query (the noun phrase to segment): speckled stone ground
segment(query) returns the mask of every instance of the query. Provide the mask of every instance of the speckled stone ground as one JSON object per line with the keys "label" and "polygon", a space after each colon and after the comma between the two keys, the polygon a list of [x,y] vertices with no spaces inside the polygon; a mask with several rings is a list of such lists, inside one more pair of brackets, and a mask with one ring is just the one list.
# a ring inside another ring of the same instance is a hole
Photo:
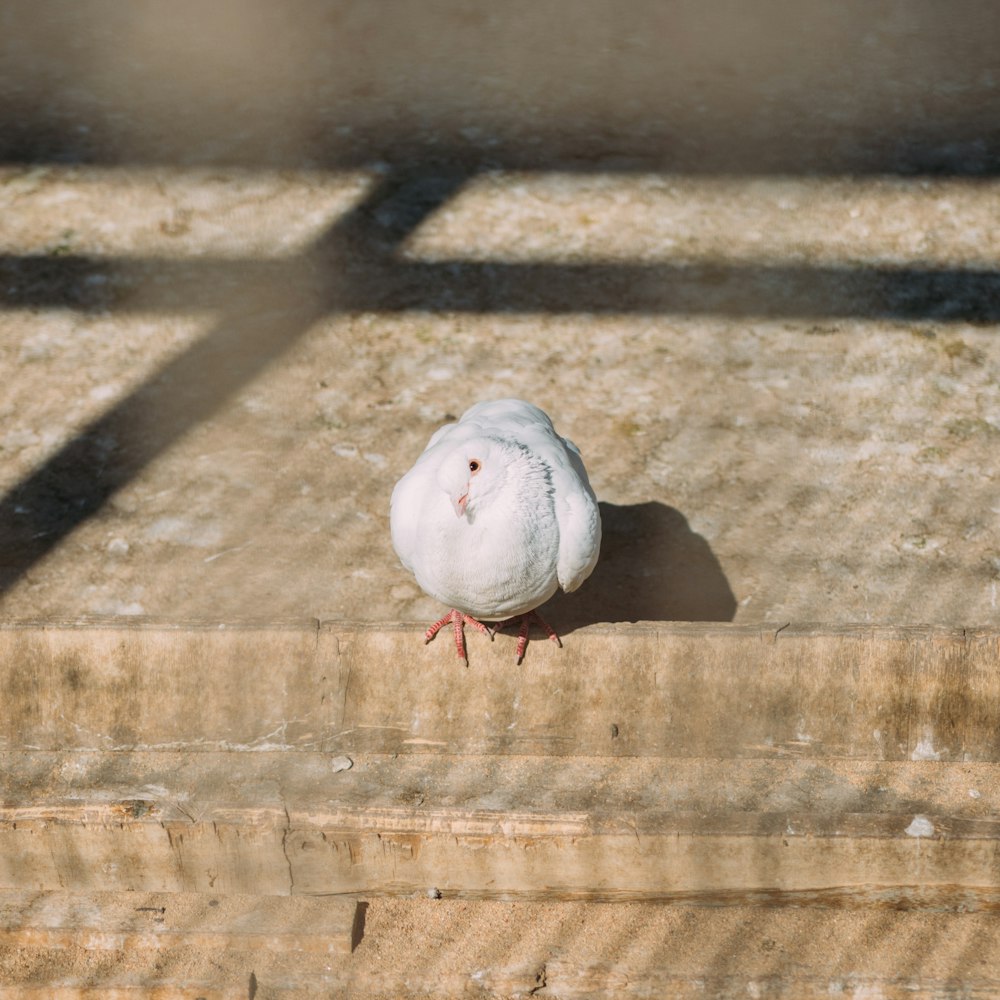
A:
{"label": "speckled stone ground", "polygon": [[0,409],[0,613],[426,618],[438,612],[395,562],[385,512],[391,488],[437,426],[479,399],[516,394],[542,405],[581,448],[604,506],[606,539],[599,571],[578,595],[550,610],[564,629],[592,620],[682,619],[996,623],[1000,571],[1000,340],[995,48],[996,16],[978,4],[950,13],[926,4],[770,6],[751,15],[729,5],[639,5],[622,17],[595,3],[474,10],[449,2],[386,16],[367,4],[303,2],[292,17],[257,0],[217,6],[193,19],[145,8],[125,13],[106,0],[54,1],[0,13],[0,360],[5,376]]}
{"label": "speckled stone ground", "polygon": [[[597,572],[577,595],[556,598],[546,617],[564,633],[589,622],[645,619],[997,624],[1000,577],[1000,205],[996,14],[990,4],[815,2],[608,5],[596,2],[402,5],[244,2],[157,8],[93,0],[47,0],[0,9],[0,614],[430,619],[440,613],[396,562],[388,539],[389,492],[437,426],[481,398],[517,395],[540,404],[581,448],[603,507],[606,540]],[[656,968],[754,996],[778,992],[780,975],[803,975],[816,991],[892,994],[917,986],[955,996],[996,952],[996,928],[981,915],[733,908],[718,916],[691,908],[374,899],[367,938],[352,959],[365,997],[406,980],[417,953],[449,983],[501,996],[474,972],[518,962],[601,961],[605,970]],[[42,988],[70,968],[98,983],[90,951],[2,953],[5,981]],[[223,976],[236,995],[272,996],[267,968],[238,961]],[[211,955],[181,956],[178,975],[220,969]]]}
{"label": "speckled stone ground", "polygon": [[[852,274],[889,267],[953,269],[993,267],[1000,186],[957,180],[690,179],[659,176],[486,174],[467,183],[383,262],[377,213],[359,262],[388,271],[363,312],[318,289],[339,280],[332,261],[310,249],[380,182],[378,168],[348,174],[129,169],[7,167],[0,176],[4,253],[41,259],[49,270],[8,267],[8,297],[82,297],[57,308],[13,307],[1,313],[3,365],[11,374],[0,409],[3,486],[35,482],[10,513],[42,534],[54,526],[24,511],[59,489],[83,493],[108,483],[106,500],[64,534],[57,515],[54,547],[26,566],[13,559],[1,605],[7,614],[124,614],[424,619],[437,613],[394,559],[387,531],[388,494],[436,427],[479,399],[516,395],[540,403],[582,450],[603,507],[607,535],[602,566],[577,597],[559,599],[556,620],[701,619],[996,623],[1000,548],[1000,346],[993,322],[881,315],[871,292],[852,298]],[[809,315],[809,298],[787,275],[816,263],[845,271],[827,284],[847,315]],[[229,378],[244,319],[272,336],[257,369]],[[667,294],[692,269],[678,311],[635,304],[636,297]],[[577,290],[580,265],[588,267],[585,312],[545,301]],[[503,309],[515,265],[527,274],[516,315]],[[89,443],[76,467],[57,456],[83,430]],[[414,183],[387,210],[399,215],[423,195]],[[463,301],[470,285],[493,298],[495,312]],[[411,292],[411,267],[426,268],[430,286]],[[204,416],[189,420],[184,397],[190,390]],[[301,296],[330,297],[304,316]],[[737,315],[743,294],[765,313]],[[86,273],[60,272],[66,261],[87,261]],[[245,314],[243,294],[261,295],[264,302]]]}

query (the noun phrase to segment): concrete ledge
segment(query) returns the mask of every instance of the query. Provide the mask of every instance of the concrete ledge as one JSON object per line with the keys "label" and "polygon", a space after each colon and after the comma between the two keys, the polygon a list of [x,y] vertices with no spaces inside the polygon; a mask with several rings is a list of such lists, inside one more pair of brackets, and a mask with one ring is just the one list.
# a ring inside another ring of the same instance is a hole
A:
{"label": "concrete ledge", "polygon": [[120,750],[288,750],[547,755],[779,758],[794,756],[858,759],[993,762],[1000,760],[1000,631],[924,628],[674,624],[596,625],[568,634],[563,649],[535,640],[522,667],[514,664],[512,636],[470,636],[471,666],[462,667],[445,635],[424,647],[421,626],[305,621],[240,624],[115,619],[0,623],[0,686],[6,698],[0,722],[0,748]]}

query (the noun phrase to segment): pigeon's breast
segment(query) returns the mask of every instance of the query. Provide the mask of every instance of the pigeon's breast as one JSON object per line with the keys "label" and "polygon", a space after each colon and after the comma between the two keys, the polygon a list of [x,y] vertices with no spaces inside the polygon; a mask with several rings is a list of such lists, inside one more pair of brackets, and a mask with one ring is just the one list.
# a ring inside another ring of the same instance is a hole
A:
{"label": "pigeon's breast", "polygon": [[557,573],[559,534],[551,496],[544,491],[532,496],[512,498],[509,503],[496,503],[472,513],[471,517],[457,517],[446,498],[430,520],[416,574],[417,581],[426,592],[443,603],[479,618],[497,620],[533,610],[553,595],[558,586]]}

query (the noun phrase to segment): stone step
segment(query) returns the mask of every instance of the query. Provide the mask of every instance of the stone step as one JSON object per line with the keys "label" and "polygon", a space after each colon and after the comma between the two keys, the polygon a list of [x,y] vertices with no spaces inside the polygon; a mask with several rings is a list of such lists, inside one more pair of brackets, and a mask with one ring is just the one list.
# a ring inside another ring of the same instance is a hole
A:
{"label": "stone step", "polygon": [[950,909],[996,908],[1000,902],[994,862],[1000,839],[1000,773],[995,765],[921,761],[858,762],[808,758],[775,760],[359,753],[350,757],[306,752],[21,752],[0,753],[0,885],[6,888],[282,894],[434,894],[470,898],[576,899],[908,905]]}
{"label": "stone step", "polygon": [[[353,997],[531,996],[552,998],[785,996],[982,997],[997,995],[1000,700],[997,633],[941,628],[673,625],[590,626],[564,636],[565,648],[533,641],[524,665],[514,666],[512,637],[470,636],[471,664],[465,669],[446,641],[423,646],[421,627],[336,623],[180,623],[119,620],[0,625],[0,916],[0,1000],[89,1000]],[[494,960],[481,964],[456,942],[492,939]],[[908,948],[913,972],[893,956]]]}
{"label": "stone step", "polygon": [[54,622],[10,622],[0,625],[0,690],[5,691],[5,710],[0,718],[0,749],[209,751],[285,749],[347,752],[752,758],[821,757],[869,760],[1000,762],[1000,632],[946,628],[650,624],[590,626],[565,635],[563,650],[544,640],[532,642],[524,665],[514,665],[514,637],[470,635],[470,667],[462,666],[445,635],[425,647],[421,627],[310,621],[231,624],[108,619]]}
{"label": "stone step", "polygon": [[[113,914],[150,897],[96,893],[76,942],[68,935],[59,948],[23,943],[16,951],[0,945],[0,1000],[137,1000],[140,996],[168,1000],[295,1000],[299,998],[349,996],[354,1000],[460,997],[539,997],[554,1000],[597,1000],[603,998],[867,997],[926,1000],[993,997],[1000,994],[1000,933],[994,913],[949,913],[883,908],[848,910],[825,907],[693,906],[643,903],[547,903],[378,898],[369,906],[364,937],[352,954],[326,956],[314,951],[220,949],[200,938],[205,903],[190,911],[192,938],[156,948],[115,948],[111,936],[95,936],[99,912],[107,912],[106,933],[118,933],[123,921]],[[256,913],[288,914],[293,899],[259,896]],[[160,894],[154,901],[180,916],[186,898]],[[37,969],[47,970],[44,984],[37,979]],[[301,928],[291,919],[289,935]]]}
{"label": "stone step", "polygon": [[75,893],[63,890],[0,890],[0,946],[59,948],[84,942],[88,948],[106,950],[165,949],[179,944],[214,950],[295,952],[326,956],[349,954],[361,938],[363,905],[352,899],[193,893],[106,892]]}
{"label": "stone step", "polygon": [[[269,992],[310,994],[346,985],[348,956],[362,938],[365,904],[349,898],[94,891],[85,894],[60,890],[0,890],[0,998],[140,997],[247,997],[249,984],[267,981]],[[44,987],[32,984],[32,968],[45,968]]]}

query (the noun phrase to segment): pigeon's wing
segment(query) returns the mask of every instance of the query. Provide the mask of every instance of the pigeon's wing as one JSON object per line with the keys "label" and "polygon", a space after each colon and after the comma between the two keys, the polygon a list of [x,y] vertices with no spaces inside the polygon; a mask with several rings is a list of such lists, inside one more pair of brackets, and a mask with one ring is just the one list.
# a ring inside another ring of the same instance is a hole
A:
{"label": "pigeon's wing", "polygon": [[519,441],[539,456],[548,467],[553,491],[556,519],[559,530],[559,549],[557,563],[557,578],[563,590],[570,592],[578,588],[591,573],[598,559],[601,539],[601,526],[599,508],[579,451],[572,442],[559,436],[547,415],[536,406],[517,400],[501,400],[475,406],[463,416],[462,421],[468,419],[490,425],[494,429]]}
{"label": "pigeon's wing", "polygon": [[557,576],[560,585],[567,593],[577,589],[592,572],[598,558],[601,539],[601,526],[599,508],[578,449],[572,442],[559,436],[548,416],[538,407],[517,399],[505,399],[477,404],[464,413],[458,427],[468,422],[515,439],[535,452],[549,468],[554,498],[556,518],[560,536],[557,564]]}
{"label": "pigeon's wing", "polygon": [[560,533],[557,575],[560,586],[567,592],[574,591],[589,577],[597,562],[601,543],[601,524],[599,508],[579,452],[573,443],[556,435],[557,444],[549,461],[554,495],[556,517]]}

